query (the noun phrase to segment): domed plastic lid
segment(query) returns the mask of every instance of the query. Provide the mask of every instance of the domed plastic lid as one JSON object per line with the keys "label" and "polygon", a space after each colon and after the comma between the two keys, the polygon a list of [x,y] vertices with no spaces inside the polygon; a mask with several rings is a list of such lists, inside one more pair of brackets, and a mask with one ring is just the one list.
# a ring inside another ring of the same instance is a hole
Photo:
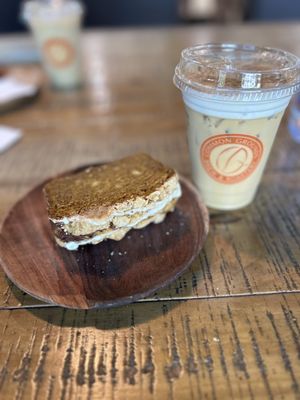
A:
{"label": "domed plastic lid", "polygon": [[300,90],[300,61],[298,57],[290,53],[276,48],[262,47],[246,44],[235,44],[231,43],[215,44],[211,43],[184,49],[181,54],[181,59],[175,70],[174,81],[175,85],[184,92],[191,89],[200,95],[205,93],[223,97],[229,97],[233,100],[247,100],[254,99],[259,100],[289,96]]}
{"label": "domed plastic lid", "polygon": [[21,15],[24,21],[29,22],[33,18],[38,18],[46,21],[60,17],[77,15],[81,15],[83,12],[83,6],[80,0],[26,0],[22,6]]}

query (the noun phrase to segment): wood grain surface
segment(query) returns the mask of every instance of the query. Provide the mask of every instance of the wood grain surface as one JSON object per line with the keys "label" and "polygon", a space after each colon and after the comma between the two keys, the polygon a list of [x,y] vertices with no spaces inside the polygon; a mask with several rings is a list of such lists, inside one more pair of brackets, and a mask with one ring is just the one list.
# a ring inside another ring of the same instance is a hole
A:
{"label": "wood grain surface", "polygon": [[161,224],[151,224],[145,228],[132,230],[120,241],[109,240],[95,245],[82,246],[76,251],[69,251],[57,245],[49,222],[45,198],[43,193],[44,183],[31,191],[15,205],[4,222],[0,236],[0,263],[8,277],[20,288],[31,295],[48,303],[75,309],[87,309],[125,305],[145,297],[173,281],[187,269],[203,247],[209,228],[209,219],[207,210],[194,186],[184,178],[180,178],[182,195],[178,201],[174,212],[168,214]]}
{"label": "wood grain surface", "polygon": [[[20,291],[0,274],[0,292],[2,339],[0,350],[0,398],[9,399],[148,399],[300,399],[299,347],[300,255],[299,245],[300,193],[300,169],[299,146],[292,141],[287,133],[286,115],[282,122],[256,199],[250,207],[233,213],[212,213],[210,231],[204,250],[194,262],[190,270],[170,286],[138,304],[114,310],[81,312],[71,311],[46,306]],[[24,139],[0,158],[0,220],[4,221],[5,216],[14,203],[33,187],[48,177],[77,166],[121,157],[139,150],[145,151],[176,168],[183,175],[190,177],[190,167],[185,134],[185,116],[180,94],[172,85],[172,76],[182,48],[196,43],[212,41],[239,41],[279,47],[299,54],[300,24],[201,26],[148,30],[124,30],[89,32],[84,37],[84,57],[87,84],[81,92],[52,92],[45,87],[38,101],[29,108],[1,116],[1,123],[24,129]],[[38,71],[38,67],[29,67],[30,71]],[[9,37],[7,43],[19,40]]]}
{"label": "wood grain surface", "polygon": [[137,399],[267,399],[299,399],[300,353],[299,331],[300,317],[300,305],[298,296],[292,294],[249,297],[234,299],[192,300],[185,302],[174,301],[133,305],[115,309],[83,312],[60,309],[17,310],[2,312],[1,322],[4,332],[2,336],[0,357],[1,369],[0,391],[2,399]]}
{"label": "wood grain surface", "polygon": [[34,93],[25,96],[21,96],[9,101],[0,103],[0,115],[9,112],[17,110],[20,108],[31,105],[37,98],[40,92],[42,79],[42,75],[40,71],[36,70],[28,70],[26,74],[24,74],[24,69],[16,67],[12,67],[10,68],[0,68],[0,78],[13,78],[17,81],[23,83],[27,83],[35,86]]}

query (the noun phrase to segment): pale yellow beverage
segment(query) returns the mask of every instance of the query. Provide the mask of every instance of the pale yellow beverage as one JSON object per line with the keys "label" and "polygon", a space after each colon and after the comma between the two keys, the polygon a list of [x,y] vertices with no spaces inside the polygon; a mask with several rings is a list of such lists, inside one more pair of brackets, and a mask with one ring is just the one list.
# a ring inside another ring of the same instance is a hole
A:
{"label": "pale yellow beverage", "polygon": [[54,0],[50,1],[32,0],[25,3],[24,10],[24,18],[30,27],[40,51],[44,68],[48,75],[52,85],[59,89],[71,89],[81,85],[83,79],[81,61],[80,36],[80,32],[83,10],[81,4],[75,0]]}
{"label": "pale yellow beverage", "polygon": [[264,169],[282,117],[283,111],[266,118],[251,119],[247,120],[227,119],[205,115],[186,107],[188,116],[188,138],[190,155],[193,167],[192,173],[194,182],[198,183],[206,204],[213,208],[220,209],[228,209],[245,206],[253,199]]}
{"label": "pale yellow beverage", "polygon": [[181,89],[187,113],[188,123],[188,137],[193,179],[201,194],[206,205],[212,208],[223,210],[234,210],[248,205],[254,198],[282,117],[291,97],[300,87],[300,74],[299,59],[291,54],[277,49],[261,48],[251,45],[221,44],[207,44],[183,50],[180,62],[176,68],[174,82]]}

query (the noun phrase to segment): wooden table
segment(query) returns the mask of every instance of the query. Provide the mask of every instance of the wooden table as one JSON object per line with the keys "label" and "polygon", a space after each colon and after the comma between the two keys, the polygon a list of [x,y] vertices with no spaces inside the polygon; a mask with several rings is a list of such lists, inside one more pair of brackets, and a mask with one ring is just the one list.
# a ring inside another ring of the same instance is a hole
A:
{"label": "wooden table", "polygon": [[[123,308],[85,312],[63,309],[43,304],[23,293],[0,274],[1,327],[0,376],[0,399],[300,399],[300,176],[300,146],[292,142],[288,135],[285,118],[282,124],[256,200],[251,206],[243,210],[226,214],[212,213],[208,242],[188,272],[168,288],[143,301]],[[185,135],[185,116],[180,94],[172,85],[172,74],[182,48],[200,42],[233,40],[281,47],[300,54],[300,25],[245,25],[241,26],[209,26],[169,29],[97,31],[84,35],[85,62],[87,85],[83,91],[70,93],[51,92],[46,86],[37,102],[28,108],[0,116],[0,123],[22,128],[24,132],[24,139],[12,149],[0,156],[0,215],[1,221],[14,202],[40,181],[59,172],[79,165],[113,159],[142,149],[189,176],[190,168]],[[29,66],[24,72],[39,72],[38,66]],[[19,37],[1,38],[15,43]]]}

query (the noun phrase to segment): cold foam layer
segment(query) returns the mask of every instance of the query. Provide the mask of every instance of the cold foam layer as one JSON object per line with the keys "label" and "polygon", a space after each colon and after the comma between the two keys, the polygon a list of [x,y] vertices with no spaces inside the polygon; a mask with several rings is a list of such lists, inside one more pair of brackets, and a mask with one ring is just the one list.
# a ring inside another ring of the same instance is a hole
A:
{"label": "cold foam layer", "polygon": [[220,118],[245,120],[252,119],[257,119],[271,116],[277,113],[284,111],[288,105],[291,97],[291,95],[280,98],[271,99],[273,98],[270,94],[270,99],[261,101],[259,94],[256,101],[244,99],[239,101],[239,100],[221,99],[217,96],[206,94],[201,94],[192,89],[187,89],[183,94],[183,99],[186,106],[195,111],[204,114]]}

